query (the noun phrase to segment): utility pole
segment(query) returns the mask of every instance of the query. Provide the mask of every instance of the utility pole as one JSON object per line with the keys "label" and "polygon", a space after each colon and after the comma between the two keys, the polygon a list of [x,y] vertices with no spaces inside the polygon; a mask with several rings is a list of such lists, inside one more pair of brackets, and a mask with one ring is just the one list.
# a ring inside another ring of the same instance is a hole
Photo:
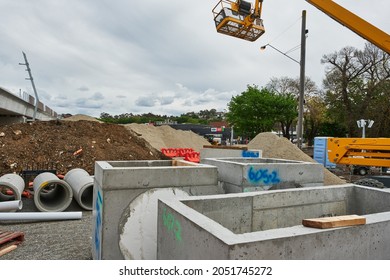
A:
{"label": "utility pole", "polygon": [[306,43],[306,10],[302,10],[302,19],[301,42],[301,47],[300,70],[300,81],[299,102],[298,123],[297,140],[297,144],[299,149],[303,148],[302,147],[303,129],[303,106],[304,102],[305,80],[305,65]]}
{"label": "utility pole", "polygon": [[39,102],[39,100],[37,92],[32,75],[31,70],[29,66],[29,65],[26,54],[23,51],[22,53],[24,57],[25,63],[19,63],[19,65],[25,65],[27,69],[25,70],[28,72],[29,76],[30,77],[25,79],[28,80],[30,80],[32,85],[35,97],[35,106],[33,118],[33,121],[35,121],[37,110]]}

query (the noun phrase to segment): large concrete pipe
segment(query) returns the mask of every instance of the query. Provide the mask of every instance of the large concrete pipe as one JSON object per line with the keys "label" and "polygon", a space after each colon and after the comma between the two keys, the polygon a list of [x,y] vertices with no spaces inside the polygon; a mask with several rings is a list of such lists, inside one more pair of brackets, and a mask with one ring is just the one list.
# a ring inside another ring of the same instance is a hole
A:
{"label": "large concrete pipe", "polygon": [[[23,191],[25,187],[25,183],[22,177],[16,174],[6,174],[0,177],[0,201],[19,200],[21,200]],[[8,190],[12,192],[12,194],[8,194]]]}
{"label": "large concrete pipe", "polygon": [[59,212],[63,211],[71,204],[73,196],[73,192],[71,187],[64,181],[59,179],[55,174],[49,172],[45,172],[40,174],[35,178],[33,182],[34,196],[34,201],[35,205],[40,211],[45,212]]}
{"label": "large concrete pipe", "polygon": [[65,175],[64,179],[71,187],[73,191],[74,197],[75,199],[81,207],[87,210],[93,210],[93,186],[94,182],[93,177],[89,175],[87,171],[79,168],[76,168],[71,170]]}

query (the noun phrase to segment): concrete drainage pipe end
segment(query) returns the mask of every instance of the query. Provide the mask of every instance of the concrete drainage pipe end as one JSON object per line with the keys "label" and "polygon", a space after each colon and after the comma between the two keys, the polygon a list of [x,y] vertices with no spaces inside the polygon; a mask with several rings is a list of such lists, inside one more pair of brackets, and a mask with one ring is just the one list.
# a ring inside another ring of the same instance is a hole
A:
{"label": "concrete drainage pipe end", "polygon": [[[25,183],[22,177],[16,174],[6,174],[0,177],[0,201],[21,200],[22,198],[22,194],[25,188]],[[10,190],[13,194],[8,194],[9,192]]]}
{"label": "concrete drainage pipe end", "polygon": [[42,212],[60,212],[65,210],[71,204],[73,197],[73,192],[71,187],[64,180],[60,180],[54,173],[45,172],[40,174],[35,178],[33,182],[34,196],[34,203],[38,210]]}
{"label": "concrete drainage pipe end", "polygon": [[74,197],[75,199],[82,208],[86,210],[93,210],[93,190],[94,180],[92,176],[90,176],[88,172],[83,169],[77,168],[71,170],[64,176],[64,180],[70,185],[73,191]]}

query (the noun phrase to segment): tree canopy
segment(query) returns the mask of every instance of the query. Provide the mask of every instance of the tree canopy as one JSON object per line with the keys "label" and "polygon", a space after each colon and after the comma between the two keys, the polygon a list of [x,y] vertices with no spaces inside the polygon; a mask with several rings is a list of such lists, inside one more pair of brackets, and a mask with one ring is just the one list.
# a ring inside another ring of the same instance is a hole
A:
{"label": "tree canopy", "polygon": [[390,121],[389,117],[390,107],[390,55],[372,45],[367,43],[365,47],[362,51],[352,47],[346,47],[339,51],[328,55],[324,55],[321,61],[327,66],[324,82],[324,88],[326,92],[325,100],[328,106],[328,115],[332,117],[334,121],[345,126],[348,132],[349,137],[360,137],[360,131],[355,122],[360,119],[374,119],[377,125],[370,130],[372,137],[385,136],[390,136]]}
{"label": "tree canopy", "polygon": [[291,94],[281,95],[274,92],[266,88],[259,89],[256,85],[252,86],[247,85],[247,90],[232,98],[228,105],[227,119],[231,125],[234,125],[235,131],[246,137],[252,138],[259,133],[269,131],[273,129],[276,122],[283,123],[291,122],[297,115],[297,103],[295,98]]}

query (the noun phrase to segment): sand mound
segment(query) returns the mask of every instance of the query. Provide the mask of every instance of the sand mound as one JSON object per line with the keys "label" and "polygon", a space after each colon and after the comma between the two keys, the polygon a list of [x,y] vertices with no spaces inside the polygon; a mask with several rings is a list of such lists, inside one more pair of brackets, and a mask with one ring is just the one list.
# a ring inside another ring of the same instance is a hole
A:
{"label": "sand mound", "polygon": [[70,117],[62,119],[65,121],[78,121],[80,120],[93,121],[101,123],[103,123],[104,122],[100,121],[93,117],[86,115],[81,114],[77,114]]}
{"label": "sand mound", "polygon": [[[283,137],[279,137],[272,133],[268,132],[258,134],[253,140],[248,143],[248,148],[253,149],[260,149],[263,153],[263,157],[268,158],[279,158],[283,159],[303,161],[310,162],[317,162],[309,156],[303,152],[295,145],[285,138]],[[342,184],[347,183],[343,180],[335,175],[325,168],[324,169],[324,185],[329,185]]]}
{"label": "sand mound", "polygon": [[204,145],[209,145],[210,143],[203,137],[191,131],[176,130],[167,125],[160,126],[156,126],[141,124],[137,124],[134,123],[125,125],[126,128],[135,132],[142,138],[146,140],[153,147],[158,150],[161,150],[161,148],[191,148],[199,152]]}

